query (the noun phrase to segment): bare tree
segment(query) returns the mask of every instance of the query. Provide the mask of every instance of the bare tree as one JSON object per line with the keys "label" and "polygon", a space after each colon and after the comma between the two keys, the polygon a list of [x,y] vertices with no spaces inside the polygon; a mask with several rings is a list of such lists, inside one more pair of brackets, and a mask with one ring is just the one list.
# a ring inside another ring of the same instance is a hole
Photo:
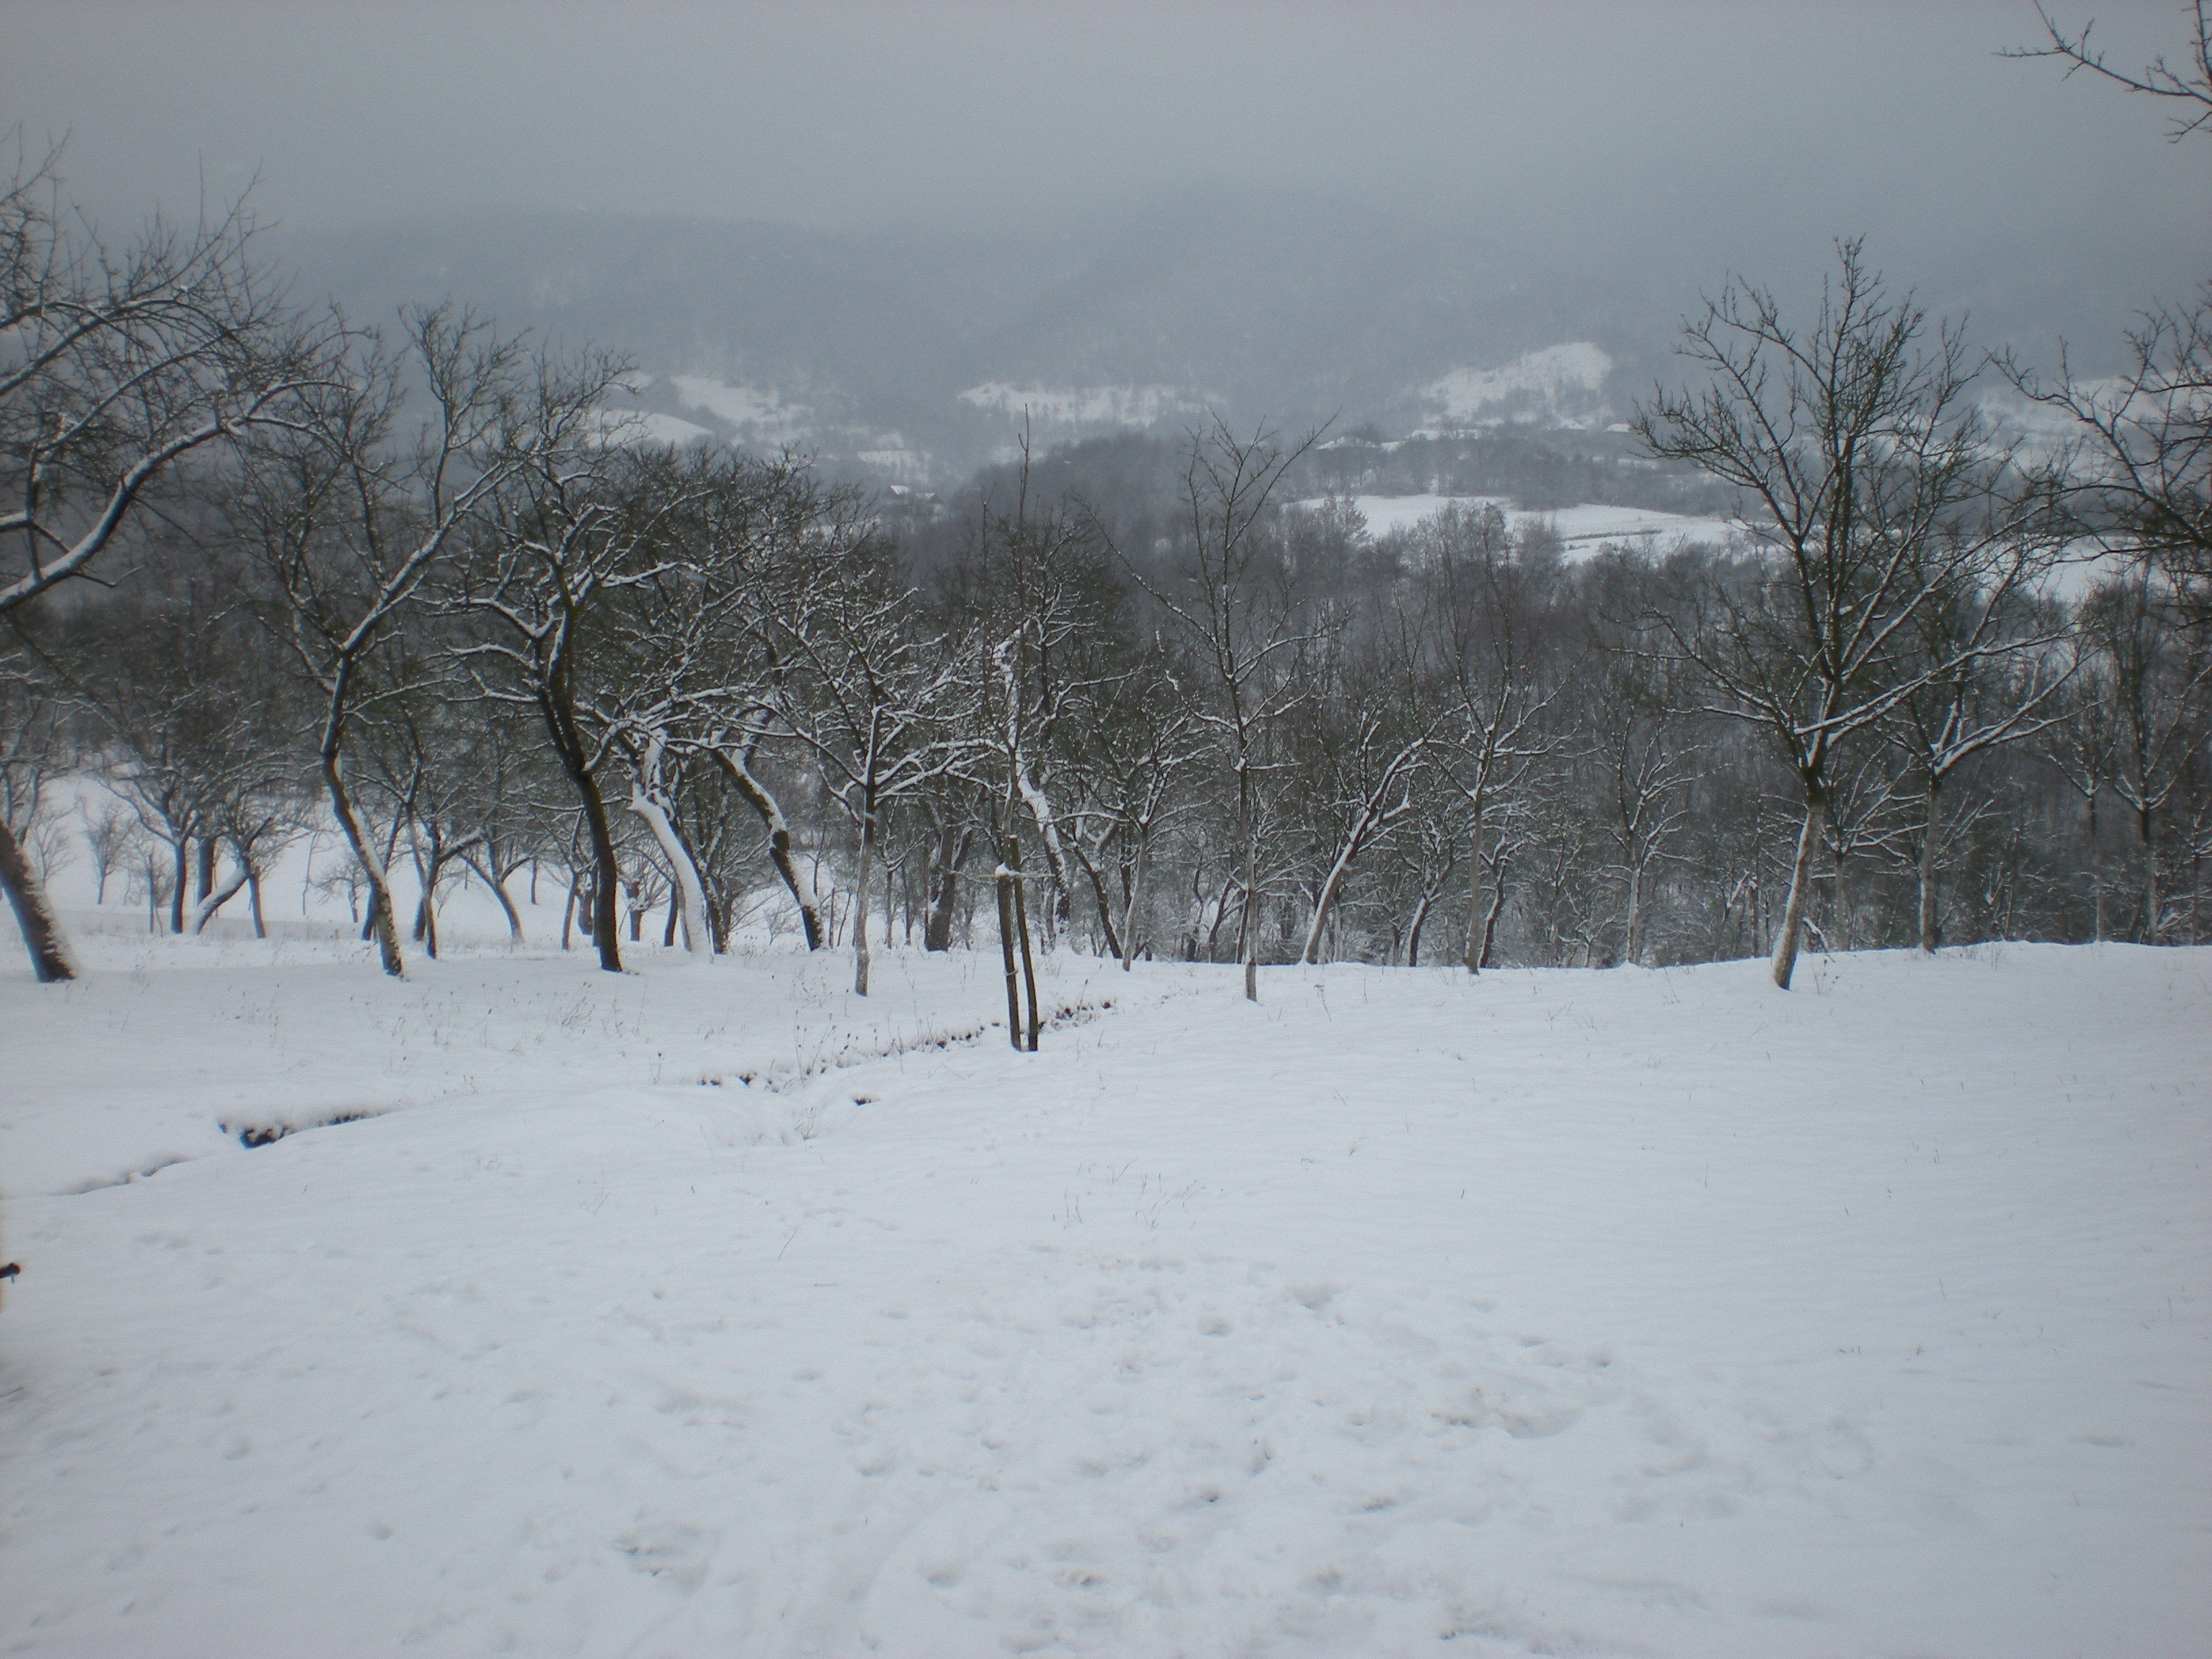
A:
{"label": "bare tree", "polygon": [[959,642],[928,636],[911,626],[916,598],[889,567],[883,551],[864,542],[822,570],[819,604],[788,636],[790,657],[804,670],[781,687],[782,720],[816,757],[830,793],[858,832],[852,915],[855,994],[867,995],[870,982],[869,887],[886,810],[961,771],[972,757],[980,684]]}
{"label": "bare tree", "polygon": [[[16,162],[0,186],[0,542],[10,556],[0,571],[0,617],[27,626],[35,603],[66,583],[97,580],[97,566],[184,459],[288,415],[294,394],[327,379],[331,330],[301,324],[287,307],[282,289],[258,256],[252,219],[240,204],[181,228],[156,219],[129,246],[109,249],[60,191],[57,152],[32,161],[17,140]],[[0,822],[0,874],[40,981],[74,977],[39,884],[7,824]]]}
{"label": "bare tree", "polygon": [[1243,990],[1248,1000],[1257,1001],[1263,804],[1259,796],[1272,729],[1300,700],[1304,690],[1293,669],[1296,657],[1317,635],[1297,599],[1294,573],[1278,557],[1265,532],[1269,505],[1289,469],[1319,441],[1316,431],[1286,449],[1265,429],[1243,441],[1218,419],[1207,432],[1190,434],[1184,453],[1182,499],[1186,541],[1179,580],[1171,590],[1127,566],[1185,639],[1210,684],[1199,717],[1214,735],[1233,779],[1243,908]]}
{"label": "bare tree", "polygon": [[2012,647],[2005,641],[1969,643],[1941,660],[1899,665],[1905,631],[1945,591],[2013,584],[2030,552],[2016,501],[2005,492],[2010,470],[1966,394],[1974,375],[1962,337],[1948,325],[1928,343],[1925,312],[1908,296],[1893,301],[1854,241],[1845,241],[1810,331],[1790,325],[1768,291],[1733,282],[1686,331],[1682,353],[1709,380],[1695,390],[1659,392],[1638,411],[1634,427],[1654,455],[1692,461],[1742,493],[1753,511],[1738,522],[1751,550],[1742,560],[1700,571],[1682,603],[1661,613],[1673,653],[1698,670],[1717,696],[1708,712],[1765,726],[1798,779],[1804,809],[1789,896],[1773,955],[1773,979],[1786,990],[1795,970],[1825,815],[1831,757],[1838,741],[1882,720],[1915,685]]}
{"label": "bare tree", "polygon": [[2163,921],[2158,830],[2161,817],[2182,785],[2212,723],[2206,692],[2212,688],[2212,649],[2203,638],[2172,628],[2162,591],[2146,569],[2102,585],[2084,605],[2081,625],[2102,659],[2102,681],[2111,698],[2111,787],[2135,818],[2143,863],[2142,942],[2154,945],[2161,935]]}
{"label": "bare tree", "polygon": [[273,598],[270,619],[319,702],[315,755],[334,818],[363,872],[369,929],[386,973],[400,976],[404,967],[392,910],[389,866],[347,781],[347,749],[360,709],[397,690],[386,651],[423,589],[497,488],[548,447],[572,441],[612,371],[592,385],[566,383],[531,404],[523,348],[467,313],[436,307],[407,314],[404,346],[390,351],[374,336],[360,337],[350,377],[310,398],[295,429],[250,449],[233,496],[240,538],[258,561]]}
{"label": "bare tree", "polygon": [[[1488,840],[1496,814],[1534,765],[1559,748],[1559,739],[1542,725],[1554,692],[1539,675],[1538,653],[1530,635],[1530,599],[1542,574],[1516,556],[1502,512],[1489,505],[1473,512],[1454,507],[1434,522],[1431,533],[1415,547],[1417,567],[1412,599],[1430,629],[1451,719],[1439,735],[1443,762],[1465,803],[1468,821],[1468,914],[1462,962],[1470,974],[1478,973],[1488,957],[1503,901],[1502,880],[1510,858],[1499,859]],[[1485,879],[1492,881],[1490,904],[1483,902]]]}
{"label": "bare tree", "polygon": [[2071,33],[2052,18],[2039,0],[2037,9],[2046,38],[2036,46],[2008,51],[1999,55],[2018,58],[2055,58],[2066,64],[2065,76],[2085,70],[2129,92],[2160,100],[2171,108],[2172,125],[2169,140],[2177,142],[2193,134],[2212,133],[2212,0],[2194,0],[2192,33],[2185,58],[2177,64],[2162,52],[2134,72],[2112,66],[2106,53],[2093,44],[2094,20]]}

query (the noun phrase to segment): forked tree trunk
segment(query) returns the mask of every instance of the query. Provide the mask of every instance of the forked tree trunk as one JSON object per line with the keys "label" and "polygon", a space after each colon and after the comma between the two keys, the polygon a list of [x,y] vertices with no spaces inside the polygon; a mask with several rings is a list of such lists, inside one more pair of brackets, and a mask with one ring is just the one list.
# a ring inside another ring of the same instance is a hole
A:
{"label": "forked tree trunk", "polygon": [[1940,807],[1940,780],[1930,775],[1925,784],[1925,826],[1918,864],[1918,946],[1923,954],[1933,955],[1938,947],[1936,848]]}
{"label": "forked tree trunk", "polygon": [[1799,951],[1815,854],[1824,834],[1826,803],[1824,791],[1817,785],[1807,784],[1805,815],[1793,864],[1792,879],[1772,959],[1772,976],[1778,988],[1789,990]]}
{"label": "forked tree trunk", "polygon": [[36,980],[42,983],[64,982],[76,978],[76,971],[65,953],[48,901],[19,843],[4,821],[0,821],[0,888],[4,888],[29,956]]}

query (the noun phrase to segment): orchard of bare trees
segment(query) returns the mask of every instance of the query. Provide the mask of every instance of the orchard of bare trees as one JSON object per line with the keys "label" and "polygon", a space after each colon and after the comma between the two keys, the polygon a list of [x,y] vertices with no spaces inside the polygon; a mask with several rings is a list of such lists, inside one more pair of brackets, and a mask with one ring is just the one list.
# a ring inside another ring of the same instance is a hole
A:
{"label": "orchard of bare trees", "polygon": [[[451,301],[374,327],[290,306],[242,215],[105,244],[73,216],[51,164],[18,166],[0,204],[0,879],[41,979],[73,972],[41,873],[72,857],[143,902],[150,927],[184,933],[237,902],[260,925],[269,872],[310,835],[387,972],[438,949],[440,907],[459,884],[482,888],[522,937],[519,883],[560,896],[561,938],[616,971],[637,947],[721,953],[760,915],[781,917],[805,947],[849,949],[860,993],[882,943],[1000,953],[1015,1042],[1036,1044],[1037,952],[1239,962],[1248,996],[1264,963],[1649,965],[1765,953],[1785,989],[1802,948],[1918,947],[2008,938],[2195,942],[2208,936],[2204,863],[2212,852],[2211,289],[2138,319],[2121,381],[2035,375],[1929,316],[1851,242],[1809,307],[1733,280],[1685,327],[1681,380],[1639,406],[1644,447],[1729,493],[1735,533],[1717,544],[1613,545],[1571,562],[1546,525],[1478,498],[1380,537],[1359,518],[1345,446],[1214,422],[1173,443],[1127,439],[994,470],[952,499],[874,500],[825,484],[801,459],[648,444],[612,410],[626,365],[590,352],[556,353]],[[1988,411],[2002,390],[2064,416],[2067,441],[2026,449]]]}

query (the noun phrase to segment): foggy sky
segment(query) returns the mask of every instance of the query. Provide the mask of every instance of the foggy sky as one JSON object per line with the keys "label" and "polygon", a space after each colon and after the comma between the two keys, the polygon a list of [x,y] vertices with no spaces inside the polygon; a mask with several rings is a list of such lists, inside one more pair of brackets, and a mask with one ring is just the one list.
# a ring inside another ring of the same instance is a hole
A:
{"label": "foggy sky", "polygon": [[[1837,234],[1867,233],[1878,263],[1913,277],[1970,259],[2029,260],[2103,289],[2172,296],[2212,270],[2212,142],[2169,145],[2160,110],[2052,66],[1994,56],[2038,34],[2030,0],[1729,3],[973,3],[906,4],[251,3],[249,0],[0,0],[0,126],[21,124],[32,147],[67,133],[70,185],[113,223],[256,185],[262,213],[306,226],[346,224],[419,210],[517,204],[775,219],[825,227],[1044,222],[1197,187],[1296,186],[1542,246],[1553,260],[1641,260],[1721,271],[1812,269]],[[2055,0],[2061,18],[2091,15],[2127,64],[2184,41],[2179,0]]]}

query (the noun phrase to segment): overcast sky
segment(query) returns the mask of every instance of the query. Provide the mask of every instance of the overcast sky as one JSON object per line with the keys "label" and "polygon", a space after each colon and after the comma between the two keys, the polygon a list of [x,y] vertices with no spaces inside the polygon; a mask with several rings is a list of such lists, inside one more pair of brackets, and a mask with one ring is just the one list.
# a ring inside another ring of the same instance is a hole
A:
{"label": "overcast sky", "polygon": [[[1749,270],[1866,231],[1883,264],[1904,275],[1974,252],[2081,264],[2085,280],[2170,293],[2212,270],[2212,142],[2169,145],[2160,111],[2052,66],[1995,57],[2039,32],[2032,0],[1414,3],[276,3],[275,0],[0,0],[0,123],[21,123],[32,145],[66,134],[71,184],[112,221],[193,199],[202,174],[219,196],[254,177],[263,210],[301,225],[341,224],[423,209],[514,203],[782,219],[828,227],[1047,218],[1196,186],[1293,185],[1543,241],[1556,258],[1688,258]],[[2128,64],[2184,40],[2180,0],[2053,0],[2061,18],[2091,15]]]}

